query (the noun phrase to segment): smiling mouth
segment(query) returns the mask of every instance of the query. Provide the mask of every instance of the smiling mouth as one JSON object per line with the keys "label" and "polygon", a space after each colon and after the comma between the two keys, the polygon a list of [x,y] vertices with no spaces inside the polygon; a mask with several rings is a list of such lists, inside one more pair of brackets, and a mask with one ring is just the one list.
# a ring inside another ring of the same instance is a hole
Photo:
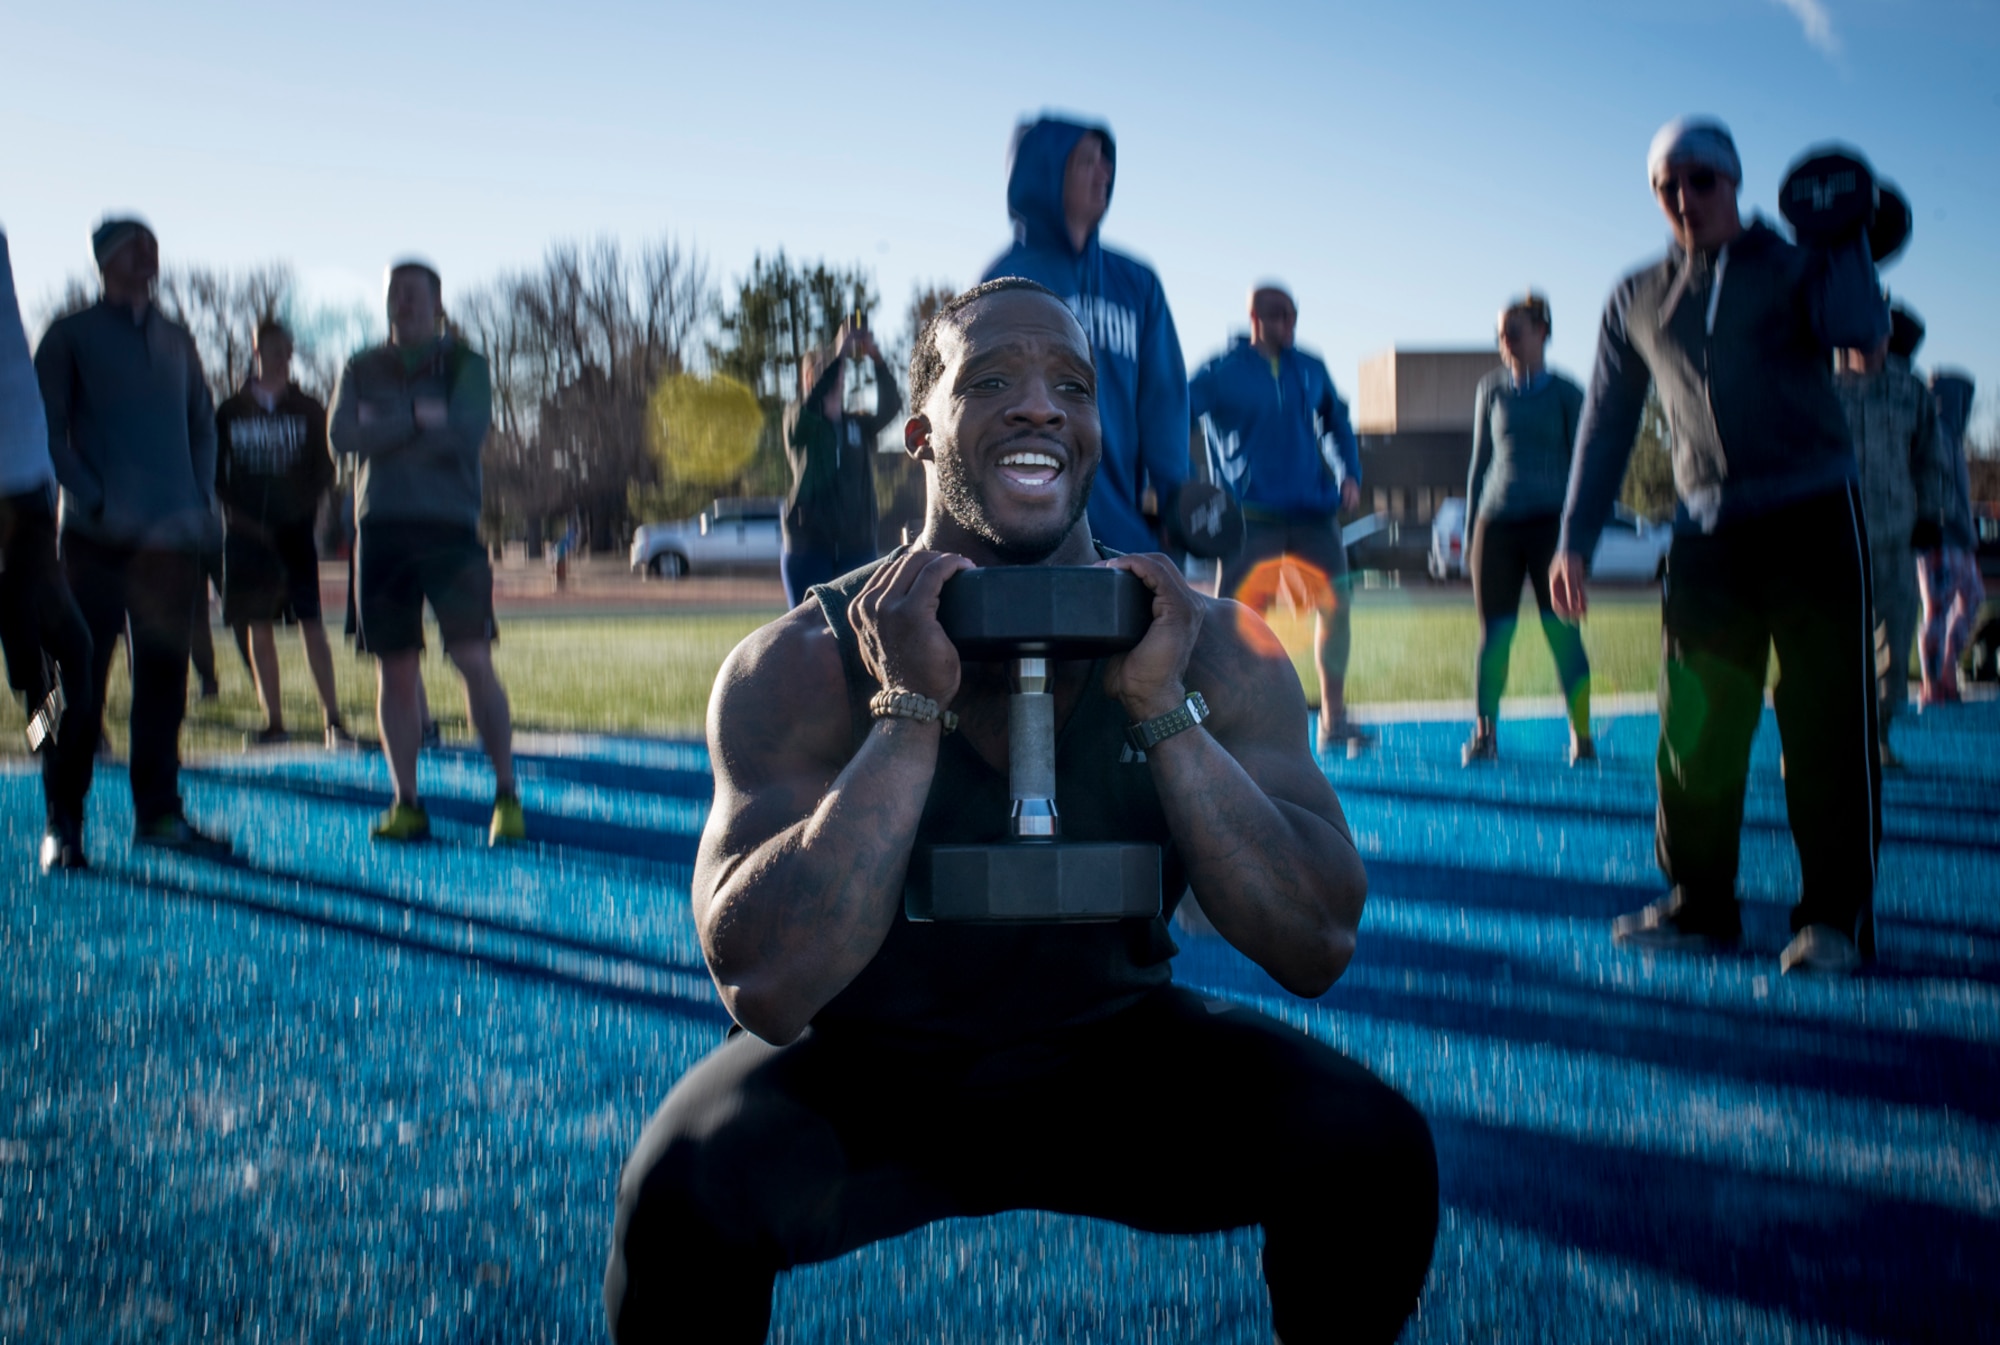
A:
{"label": "smiling mouth", "polygon": [[1063,472],[1062,461],[1053,454],[1037,451],[1026,450],[1011,452],[1002,457],[998,463],[1000,475],[1012,484],[1028,489],[1044,489],[1052,485]]}

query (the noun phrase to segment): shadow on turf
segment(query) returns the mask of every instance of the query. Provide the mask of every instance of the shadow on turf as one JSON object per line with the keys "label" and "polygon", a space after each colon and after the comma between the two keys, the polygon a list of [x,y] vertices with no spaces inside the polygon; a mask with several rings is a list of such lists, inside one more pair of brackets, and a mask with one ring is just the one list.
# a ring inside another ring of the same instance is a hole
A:
{"label": "shadow on turf", "polygon": [[[529,840],[534,844],[683,866],[693,863],[699,838],[591,819],[567,817],[530,810],[528,814]],[[203,778],[238,789],[286,794],[315,801],[349,805],[375,811],[387,810],[393,798],[391,790],[291,776],[256,775],[229,771],[183,769],[183,777]],[[491,818],[490,802],[441,795],[424,797],[423,803],[433,820],[483,829]]]}
{"label": "shadow on turf", "polygon": [[1588,1144],[1545,1134],[1433,1118],[1444,1203],[1538,1233],[1554,1241],[1649,1265],[1709,1290],[1835,1327],[1895,1340],[2000,1340],[2000,1284],[1991,1269],[2000,1263],[2000,1223],[1952,1210],[1753,1174],[1694,1159]]}
{"label": "shadow on turf", "polygon": [[[726,1026],[733,1021],[719,1003],[664,991],[644,989],[512,956],[493,948],[479,948],[441,936],[428,937],[414,929],[385,929],[379,924],[233,891],[177,876],[101,864],[93,872],[103,877],[131,884],[148,893],[229,906],[412,951],[438,956],[549,984],[564,985],[600,997],[659,1010],[682,1017]],[[466,931],[475,928],[534,947],[549,947],[613,963],[697,977],[706,985],[708,969],[665,961],[611,947],[420,904],[395,896],[234,859],[216,862],[218,866],[257,876],[326,890],[341,898],[375,904],[385,912],[422,912],[426,922]]]}
{"label": "shadow on turf", "polygon": [[[1530,818],[1552,826],[1582,818],[1653,823],[1657,808],[1649,787],[1644,797],[1634,788],[1579,797],[1571,795],[1530,798],[1509,797],[1499,790],[1453,788],[1444,783],[1421,784],[1335,773],[1330,778],[1339,794],[1374,797],[1435,806],[1450,811],[1471,807]],[[1885,790],[1883,843],[1900,843],[2000,854],[2000,810],[1964,801],[1965,782],[1961,778],[1956,799],[1904,799],[1896,789]],[[1742,833],[1791,836],[1781,794],[1773,814],[1745,811]]]}

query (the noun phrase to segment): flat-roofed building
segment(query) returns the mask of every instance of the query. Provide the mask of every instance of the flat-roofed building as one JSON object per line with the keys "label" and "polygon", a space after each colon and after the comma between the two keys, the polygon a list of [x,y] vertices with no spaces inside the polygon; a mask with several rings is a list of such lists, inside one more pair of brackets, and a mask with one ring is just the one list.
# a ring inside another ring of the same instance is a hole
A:
{"label": "flat-roofed building", "polygon": [[1428,350],[1392,348],[1362,362],[1359,373],[1354,417],[1370,511],[1387,514],[1406,535],[1403,548],[1418,551],[1428,546],[1428,527],[1440,501],[1463,494],[1470,460],[1474,400],[1478,382],[1501,364],[1495,349]]}

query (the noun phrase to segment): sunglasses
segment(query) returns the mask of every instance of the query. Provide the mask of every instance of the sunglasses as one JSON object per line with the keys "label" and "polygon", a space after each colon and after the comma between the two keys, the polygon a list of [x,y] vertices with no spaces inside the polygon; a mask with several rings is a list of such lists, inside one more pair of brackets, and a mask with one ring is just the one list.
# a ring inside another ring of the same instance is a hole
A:
{"label": "sunglasses", "polygon": [[1679,174],[1671,174],[1657,182],[1654,189],[1662,198],[1671,201],[1679,198],[1684,191],[1699,196],[1705,196],[1714,190],[1718,179],[1717,173],[1713,169],[1702,168]]}

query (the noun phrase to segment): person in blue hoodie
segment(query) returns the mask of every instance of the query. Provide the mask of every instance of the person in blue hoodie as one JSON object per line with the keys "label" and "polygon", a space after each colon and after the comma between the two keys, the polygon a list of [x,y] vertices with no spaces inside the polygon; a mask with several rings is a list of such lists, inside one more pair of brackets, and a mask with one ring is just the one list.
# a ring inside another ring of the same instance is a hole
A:
{"label": "person in blue hoodie", "polygon": [[1018,126],[1010,151],[1007,202],[1015,233],[1014,245],[986,269],[982,282],[1015,275],[1036,281],[1065,299],[1090,337],[1098,380],[1098,406],[1102,427],[1102,457],[1088,507],[1092,533],[1107,546],[1125,552],[1160,551],[1162,542],[1141,504],[1149,488],[1163,511],[1189,475],[1186,366],[1161,282],[1150,267],[1101,243],[1098,230],[1108,206],[1115,174],[1115,145],[1108,128],[1045,116]]}
{"label": "person in blue hoodie", "polygon": [[1189,386],[1191,418],[1207,421],[1220,473],[1241,501],[1245,522],[1244,545],[1220,563],[1216,593],[1262,610],[1271,604],[1287,570],[1301,577],[1316,609],[1314,648],[1321,692],[1318,740],[1322,752],[1338,744],[1364,746],[1373,737],[1347,718],[1343,684],[1351,647],[1348,568],[1338,512],[1359,502],[1361,466],[1348,412],[1322,360],[1295,347],[1297,305],[1284,286],[1264,283],[1251,292],[1250,331],[1199,370]]}

